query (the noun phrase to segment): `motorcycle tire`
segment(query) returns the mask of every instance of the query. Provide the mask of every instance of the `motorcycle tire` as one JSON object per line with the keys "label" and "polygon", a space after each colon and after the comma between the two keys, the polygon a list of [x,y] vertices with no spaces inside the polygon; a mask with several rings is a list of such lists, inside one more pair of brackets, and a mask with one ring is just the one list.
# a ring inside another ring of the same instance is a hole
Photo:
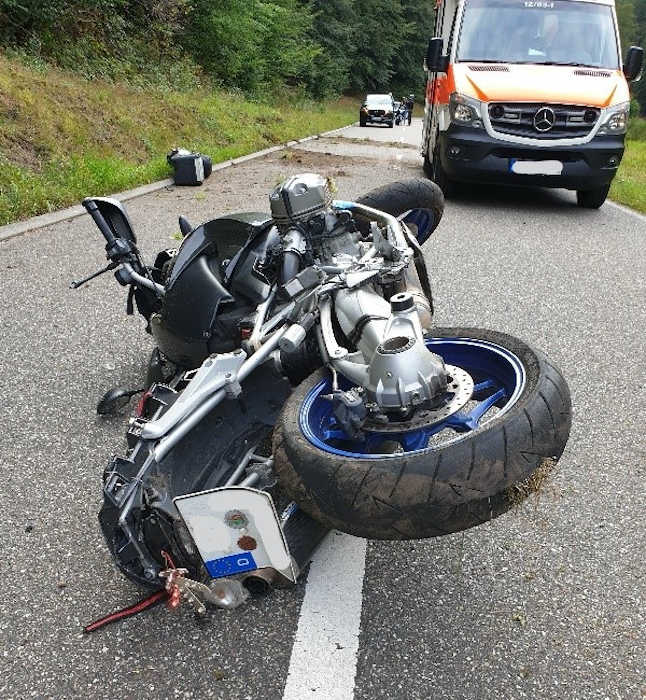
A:
{"label": "motorcycle tire", "polygon": [[440,444],[441,433],[427,439],[418,450],[406,448],[413,432],[398,436],[400,451],[392,454],[392,434],[383,434],[383,448],[361,452],[356,443],[331,440],[321,429],[332,404],[321,397],[331,387],[327,370],[318,370],[295,389],[285,404],[273,435],[275,467],[281,485],[300,507],[325,526],[364,538],[387,540],[420,539],[448,534],[482,524],[502,514],[531,490],[533,474],[561,457],[571,428],[571,404],[568,386],[557,368],[545,356],[514,337],[495,331],[467,328],[436,328],[427,344],[450,364],[466,369],[480,388],[488,372],[509,392],[509,399],[491,405],[498,412],[481,424],[486,412],[472,429],[455,433],[446,443]]}
{"label": "motorcycle tire", "polygon": [[444,212],[444,197],[440,188],[434,183],[428,180],[420,178],[413,178],[394,182],[374,189],[357,199],[358,203],[383,211],[397,217],[403,217],[404,223],[416,225],[418,233],[417,238],[420,245],[426,241],[437,227],[440,222]]}

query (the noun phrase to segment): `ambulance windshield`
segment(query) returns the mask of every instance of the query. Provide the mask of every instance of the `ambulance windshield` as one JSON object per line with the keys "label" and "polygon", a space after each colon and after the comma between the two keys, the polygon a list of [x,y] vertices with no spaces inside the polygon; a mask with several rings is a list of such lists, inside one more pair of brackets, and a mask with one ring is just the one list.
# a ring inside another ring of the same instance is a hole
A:
{"label": "ambulance windshield", "polygon": [[465,7],[459,39],[457,57],[461,61],[587,66],[610,69],[620,68],[616,34],[612,8],[608,5],[570,0],[467,0]]}

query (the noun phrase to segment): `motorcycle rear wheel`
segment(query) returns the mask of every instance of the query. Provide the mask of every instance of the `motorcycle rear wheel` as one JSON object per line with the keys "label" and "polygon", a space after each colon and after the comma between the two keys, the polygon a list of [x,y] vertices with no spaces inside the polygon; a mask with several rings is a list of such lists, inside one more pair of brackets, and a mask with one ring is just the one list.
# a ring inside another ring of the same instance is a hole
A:
{"label": "motorcycle rear wheel", "polygon": [[[483,523],[507,511],[525,492],[530,477],[549,460],[558,460],[564,450],[571,428],[571,405],[569,389],[558,369],[542,354],[514,337],[494,331],[468,328],[435,328],[428,348],[444,357],[447,363],[467,370],[475,381],[474,401],[439,425],[395,434],[370,433],[364,441],[351,441],[330,418],[332,404],[321,397],[330,391],[327,369],[311,374],[288,398],[274,432],[275,469],[282,486],[304,510],[327,527],[370,539],[395,540],[428,538],[463,530]],[[399,451],[392,452],[393,439],[400,444]]]}

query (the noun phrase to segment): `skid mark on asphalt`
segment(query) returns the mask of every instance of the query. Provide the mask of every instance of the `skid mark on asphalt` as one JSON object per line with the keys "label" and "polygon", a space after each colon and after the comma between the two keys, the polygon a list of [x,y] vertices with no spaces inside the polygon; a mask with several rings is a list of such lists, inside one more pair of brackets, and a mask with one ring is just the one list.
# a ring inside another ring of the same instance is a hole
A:
{"label": "skid mark on asphalt", "polygon": [[315,554],[309,572],[306,590],[300,613],[283,700],[299,700],[310,697],[328,700],[353,700],[362,605],[362,597],[367,541],[344,534],[334,532],[329,535]]}

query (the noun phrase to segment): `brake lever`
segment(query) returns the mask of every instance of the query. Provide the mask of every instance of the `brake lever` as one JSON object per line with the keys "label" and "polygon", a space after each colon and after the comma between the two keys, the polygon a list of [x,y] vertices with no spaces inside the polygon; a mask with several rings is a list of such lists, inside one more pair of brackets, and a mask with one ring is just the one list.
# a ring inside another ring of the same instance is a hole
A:
{"label": "brake lever", "polygon": [[88,282],[97,277],[109,271],[113,270],[117,267],[119,263],[114,262],[110,262],[107,266],[83,279],[76,281],[71,281],[69,289],[77,289]]}

